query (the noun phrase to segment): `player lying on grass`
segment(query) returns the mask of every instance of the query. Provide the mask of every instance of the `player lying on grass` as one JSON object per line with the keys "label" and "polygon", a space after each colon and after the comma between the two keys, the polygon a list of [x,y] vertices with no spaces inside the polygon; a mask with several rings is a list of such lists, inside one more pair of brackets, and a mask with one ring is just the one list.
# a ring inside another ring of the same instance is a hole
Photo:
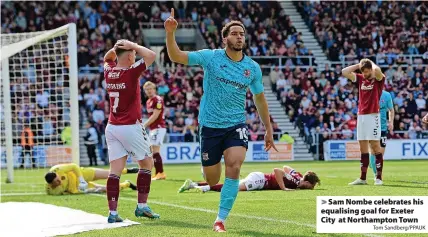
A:
{"label": "player lying on grass", "polygon": [[[95,180],[107,179],[110,171],[96,168],[85,168],[77,166],[76,164],[71,163],[69,164],[61,164],[53,166],[45,176],[46,183],[46,191],[48,195],[62,195],[67,194],[90,193],[97,193],[106,191],[106,186],[94,183]],[[121,190],[125,188],[130,188],[136,191],[136,186],[129,181],[126,181],[120,184]],[[127,168],[122,171],[122,174],[131,173],[138,173],[138,168]]]}
{"label": "player lying on grass", "polygon": [[[290,191],[298,189],[313,189],[317,183],[320,183],[320,180],[315,172],[308,171],[303,175],[287,165],[282,168],[274,168],[273,173],[252,172],[245,178],[239,181],[239,191],[269,190],[279,190]],[[220,192],[224,184],[217,184],[213,186],[209,186],[207,182],[200,182],[196,183],[189,179],[188,178],[178,191],[180,193],[190,189],[196,189],[203,192],[211,191],[215,191]]]}

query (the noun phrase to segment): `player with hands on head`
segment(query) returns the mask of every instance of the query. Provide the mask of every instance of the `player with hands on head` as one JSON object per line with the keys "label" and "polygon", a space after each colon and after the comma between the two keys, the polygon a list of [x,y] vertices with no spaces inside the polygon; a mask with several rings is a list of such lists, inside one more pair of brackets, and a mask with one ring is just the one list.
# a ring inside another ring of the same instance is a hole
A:
{"label": "player with hands on head", "polygon": [[244,54],[243,50],[246,46],[245,36],[246,32],[244,25],[238,21],[231,21],[224,26],[221,33],[222,41],[227,46],[223,49],[211,50],[207,49],[191,52],[180,50],[175,39],[175,31],[179,23],[174,19],[174,9],[171,9],[171,15],[164,23],[166,34],[167,49],[170,59],[174,62],[186,65],[199,65],[203,67],[204,73],[203,83],[204,93],[201,100],[199,118],[198,116],[201,153],[201,160],[204,178],[210,186],[217,184],[220,179],[222,170],[221,159],[224,155],[225,171],[225,181],[221,191],[218,215],[213,227],[215,232],[225,232],[224,223],[232,208],[239,190],[239,177],[241,166],[245,158],[248,145],[248,130],[245,121],[245,104],[247,88],[252,92],[255,104],[266,129],[265,140],[265,150],[276,149],[273,139],[273,129],[270,122],[268,107],[263,91],[262,73],[259,65],[249,57]]}
{"label": "player with hands on head", "polygon": [[[385,77],[380,68],[368,59],[362,59],[360,63],[347,67],[342,70],[342,75],[353,82],[357,82],[359,93],[359,99],[357,123],[357,137],[360,147],[361,157],[360,161],[361,165],[361,174],[359,178],[348,184],[351,185],[358,185],[367,184],[366,177],[367,171],[369,164],[369,146],[375,155],[376,171],[376,176],[375,185],[382,185],[383,156],[380,144],[381,132],[380,116],[379,111],[380,110],[379,103],[383,88],[384,87]],[[361,73],[355,73],[355,71],[360,69]]]}
{"label": "player with hands on head", "polygon": [[[126,164],[128,155],[134,156],[138,162],[139,168],[137,179],[138,200],[134,215],[138,217],[159,218],[159,215],[153,212],[146,203],[149,195],[151,182],[151,171],[153,162],[150,142],[148,136],[142,123],[142,114],[140,88],[139,80],[141,73],[147,69],[154,61],[156,56],[155,52],[149,49],[127,40],[119,40],[112,49],[109,50],[104,57],[104,77],[106,78],[107,90],[109,97],[110,113],[108,123],[105,130],[106,142],[107,142],[110,166],[110,172],[107,182],[107,197],[109,209],[108,223],[123,222],[122,218],[118,214],[117,209],[119,197],[119,183],[121,173]],[[143,57],[136,62],[136,55]]]}

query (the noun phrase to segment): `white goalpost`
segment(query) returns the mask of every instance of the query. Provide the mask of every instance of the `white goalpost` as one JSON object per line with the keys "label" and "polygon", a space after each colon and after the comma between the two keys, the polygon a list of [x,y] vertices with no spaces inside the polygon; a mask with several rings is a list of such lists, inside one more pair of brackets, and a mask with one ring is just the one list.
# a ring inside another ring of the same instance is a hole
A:
{"label": "white goalpost", "polygon": [[0,138],[1,144],[0,148],[1,196],[16,193],[27,193],[44,192],[44,174],[51,166],[62,163],[75,163],[79,165],[79,134],[77,49],[76,24],[69,24],[53,30],[38,32],[10,34],[1,34],[1,52],[0,110],[1,130]]}

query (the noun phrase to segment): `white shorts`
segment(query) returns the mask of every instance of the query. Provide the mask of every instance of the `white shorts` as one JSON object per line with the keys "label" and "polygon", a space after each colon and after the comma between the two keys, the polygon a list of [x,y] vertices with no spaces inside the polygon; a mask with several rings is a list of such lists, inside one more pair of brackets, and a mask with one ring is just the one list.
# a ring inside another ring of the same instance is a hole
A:
{"label": "white shorts", "polygon": [[149,134],[149,135],[152,145],[159,146],[161,146],[163,144],[164,138],[166,134],[167,131],[166,128],[156,128],[158,129],[151,130]]}
{"label": "white shorts", "polygon": [[357,118],[357,140],[375,140],[379,141],[381,136],[381,132],[380,115],[378,114],[367,114],[363,115],[358,115]]}
{"label": "white shorts", "polygon": [[152,156],[151,145],[149,138],[145,130],[141,124],[123,125],[116,125],[108,124],[106,128],[105,133],[108,150],[109,160],[110,162],[117,159],[121,158],[127,155],[132,155],[138,160],[143,160],[147,156]]}
{"label": "white shorts", "polygon": [[260,172],[251,172],[247,177],[240,181],[240,183],[244,183],[244,184],[246,187],[247,191],[260,190],[261,190],[264,188],[265,182],[265,178],[264,173]]}

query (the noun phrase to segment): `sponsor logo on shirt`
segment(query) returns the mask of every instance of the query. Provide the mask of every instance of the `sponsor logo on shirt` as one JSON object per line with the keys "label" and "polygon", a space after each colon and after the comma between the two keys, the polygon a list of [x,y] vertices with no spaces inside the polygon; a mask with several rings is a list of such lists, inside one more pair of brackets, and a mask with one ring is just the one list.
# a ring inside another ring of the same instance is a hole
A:
{"label": "sponsor logo on shirt", "polygon": [[374,86],[373,84],[367,86],[363,84],[362,86],[361,84],[361,90],[372,90]]}
{"label": "sponsor logo on shirt", "polygon": [[108,73],[108,78],[111,79],[118,79],[120,76],[120,72],[112,72],[114,71]]}
{"label": "sponsor logo on shirt", "polygon": [[235,89],[246,89],[247,87],[247,85],[239,83],[239,82],[232,81],[224,78],[216,77],[217,80],[223,83],[231,85],[235,87],[237,88]]}

